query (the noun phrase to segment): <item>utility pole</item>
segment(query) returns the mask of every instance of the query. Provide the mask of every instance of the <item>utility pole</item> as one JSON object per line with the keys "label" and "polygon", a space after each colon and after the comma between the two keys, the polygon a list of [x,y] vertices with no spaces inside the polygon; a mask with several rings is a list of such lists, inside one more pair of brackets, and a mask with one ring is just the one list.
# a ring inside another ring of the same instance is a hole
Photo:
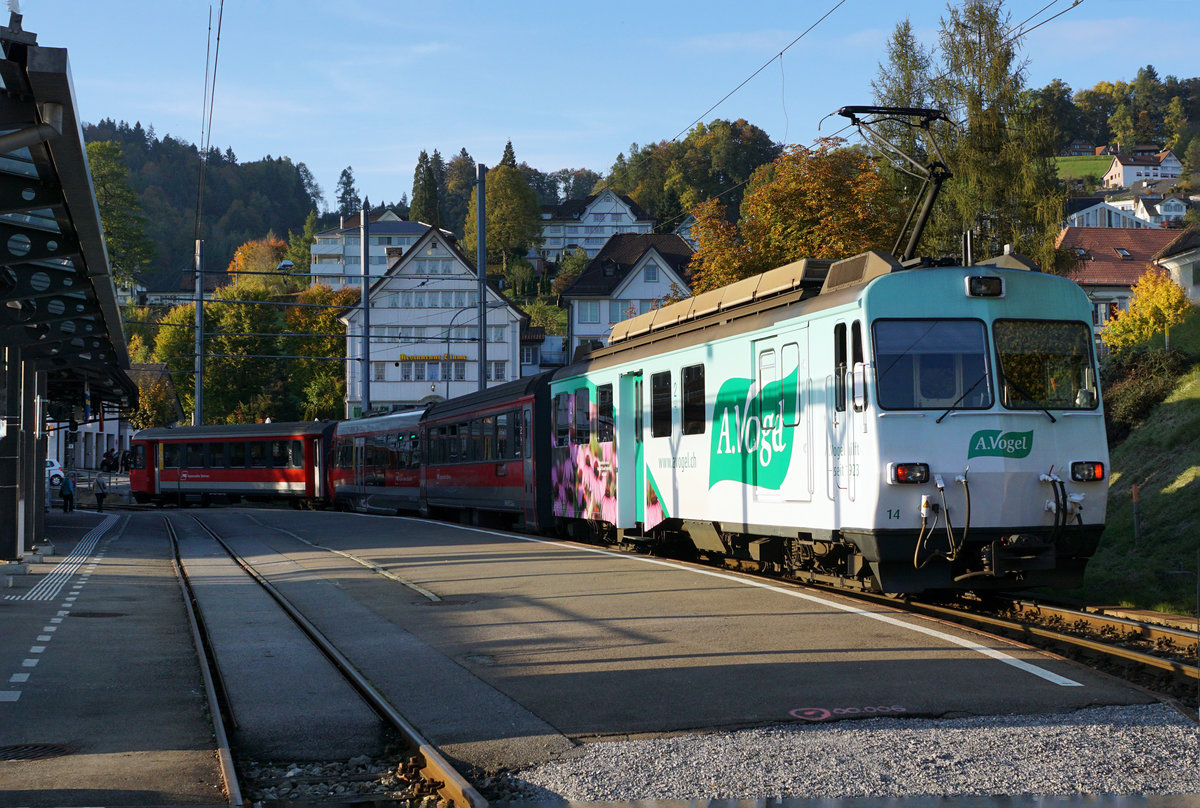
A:
{"label": "utility pole", "polygon": [[369,274],[369,215],[368,202],[365,197],[360,213],[360,254],[362,325],[361,362],[361,399],[362,415],[366,415],[371,410],[370,389],[370,339]]}
{"label": "utility pole", "polygon": [[478,163],[476,169],[477,196],[476,215],[478,292],[479,352],[479,371],[478,390],[486,390],[487,334],[486,312],[487,298],[486,271],[486,238],[485,177],[487,170],[486,164]]}
{"label": "utility pole", "polygon": [[194,403],[193,426],[203,425],[203,294],[204,288],[203,277],[204,273],[203,240],[196,239],[194,262],[195,267],[194,306],[195,323],[194,332]]}

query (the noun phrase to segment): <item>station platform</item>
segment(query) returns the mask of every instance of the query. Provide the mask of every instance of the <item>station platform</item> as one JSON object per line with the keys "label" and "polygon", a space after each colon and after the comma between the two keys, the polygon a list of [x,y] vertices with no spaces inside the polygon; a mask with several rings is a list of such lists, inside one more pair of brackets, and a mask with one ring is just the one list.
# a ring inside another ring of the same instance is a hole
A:
{"label": "station platform", "polygon": [[[54,553],[30,564],[26,575],[0,573],[0,804],[15,806],[102,806],[225,805],[199,671],[167,544],[159,534],[129,529],[129,514],[106,509],[104,514],[82,508],[66,515],[57,509],[47,513],[46,526]],[[94,508],[94,500],[82,496],[80,504]]]}

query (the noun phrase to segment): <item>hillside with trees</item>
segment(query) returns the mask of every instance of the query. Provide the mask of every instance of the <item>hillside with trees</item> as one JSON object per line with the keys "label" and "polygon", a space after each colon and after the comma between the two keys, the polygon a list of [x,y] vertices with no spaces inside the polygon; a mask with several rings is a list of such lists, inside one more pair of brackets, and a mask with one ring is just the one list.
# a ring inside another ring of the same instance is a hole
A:
{"label": "hillside with trees", "polygon": [[[201,237],[205,240],[206,264],[211,268],[228,266],[239,244],[273,233],[283,235],[290,230],[301,231],[309,212],[323,208],[323,194],[307,167],[286,157],[267,157],[249,162],[240,162],[232,150],[213,149],[208,153]],[[192,266],[196,233],[197,191],[200,173],[200,152],[195,145],[169,135],[157,136],[153,129],[107,119],[83,127],[87,143],[115,142],[126,169],[128,185],[136,192],[143,216],[145,237],[154,245],[153,255],[140,269],[143,278],[165,270],[175,271]]]}

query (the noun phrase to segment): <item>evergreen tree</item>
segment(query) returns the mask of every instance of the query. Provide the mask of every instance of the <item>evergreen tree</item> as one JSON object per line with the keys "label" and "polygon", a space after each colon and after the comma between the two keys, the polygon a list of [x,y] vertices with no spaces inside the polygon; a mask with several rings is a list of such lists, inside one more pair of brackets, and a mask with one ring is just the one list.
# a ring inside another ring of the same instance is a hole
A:
{"label": "evergreen tree", "polygon": [[498,164],[498,165],[513,168],[517,168],[517,164],[511,139],[506,142],[503,154]]}
{"label": "evergreen tree", "polygon": [[306,218],[301,232],[293,234],[289,229],[288,234],[288,246],[284,256],[294,264],[293,272],[298,275],[303,275],[309,273],[311,265],[311,247],[316,241],[317,215],[316,210],[311,210]]}
{"label": "evergreen tree", "polygon": [[468,211],[468,201],[475,184],[476,165],[474,160],[464,147],[452,158],[446,168],[445,191],[441,198],[442,206],[442,225],[450,229],[461,238],[464,232],[465,220],[468,215],[474,215],[474,210]]}
{"label": "evergreen tree", "polygon": [[343,216],[350,216],[360,211],[362,206],[361,198],[356,187],[351,166],[347,166],[341,173],[337,185],[337,212]]}
{"label": "evergreen tree", "polygon": [[128,182],[128,171],[122,159],[122,149],[115,141],[93,142],[87,145],[87,155],[113,278],[117,285],[127,285],[140,276],[153,254],[153,246],[144,234],[144,220],[138,198]]}
{"label": "evergreen tree", "polygon": [[413,194],[409,215],[411,220],[422,222],[440,228],[440,215],[437,183],[432,164],[427,152],[422,150],[419,155],[414,175],[413,186]]}
{"label": "evergreen tree", "polygon": [[[876,78],[872,82],[875,105],[917,108],[930,107],[931,58],[927,50],[917,41],[908,18],[898,23],[887,45],[888,65],[879,64]],[[918,131],[902,122],[888,119],[879,122],[877,129],[889,142],[920,163],[925,164],[926,145]],[[882,164],[884,172],[897,190],[906,194],[914,193],[921,183],[913,176],[911,167],[894,156]]]}

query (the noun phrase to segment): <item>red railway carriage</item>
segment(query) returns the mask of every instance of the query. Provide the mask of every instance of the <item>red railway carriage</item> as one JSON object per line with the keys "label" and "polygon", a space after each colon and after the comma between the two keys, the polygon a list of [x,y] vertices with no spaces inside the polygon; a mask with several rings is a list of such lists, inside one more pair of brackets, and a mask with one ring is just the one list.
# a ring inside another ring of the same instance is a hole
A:
{"label": "red railway carriage", "polygon": [[330,492],[335,505],[340,508],[375,513],[390,513],[419,510],[420,459],[419,424],[423,409],[363,417],[339,422],[333,436],[333,450],[329,473]]}
{"label": "red railway carriage", "polygon": [[327,458],[335,423],[315,421],[148,429],[137,433],[131,442],[133,461],[130,473],[131,493],[138,502],[176,503],[199,502],[206,505],[212,498],[262,500],[284,499],[318,504],[328,497]]}
{"label": "red railway carriage", "polygon": [[553,527],[548,476],[539,470],[549,470],[549,374],[539,374],[430,406],[421,422],[421,438],[425,452],[420,498],[427,514],[455,517],[475,524],[493,520],[516,524],[527,530],[543,531]]}

